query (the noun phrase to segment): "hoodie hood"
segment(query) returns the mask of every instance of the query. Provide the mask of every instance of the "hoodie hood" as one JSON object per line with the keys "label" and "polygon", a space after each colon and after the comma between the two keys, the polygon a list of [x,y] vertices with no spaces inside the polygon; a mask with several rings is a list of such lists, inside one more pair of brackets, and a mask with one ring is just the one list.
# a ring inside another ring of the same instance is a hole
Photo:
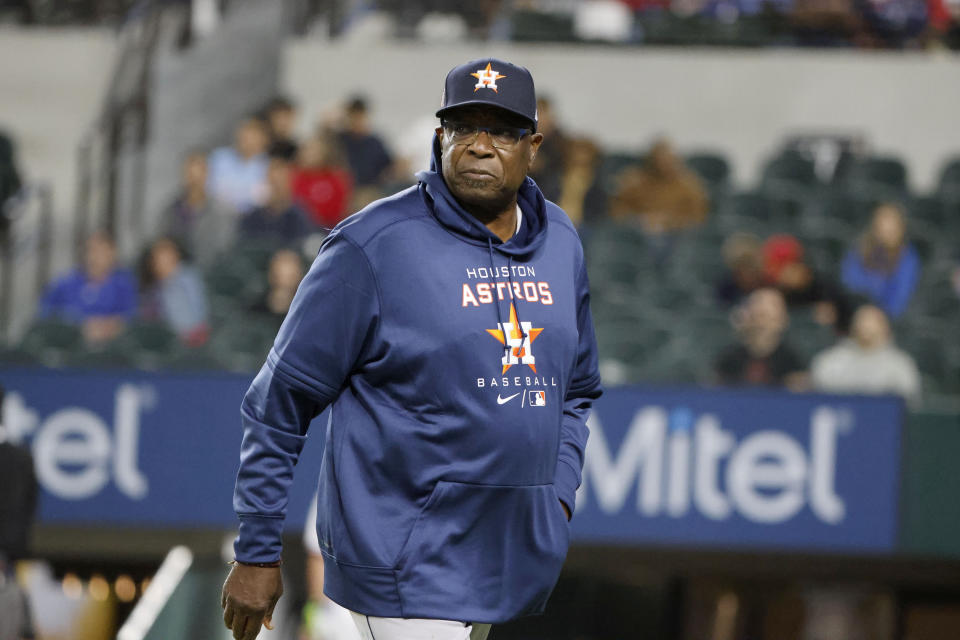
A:
{"label": "hoodie hood", "polygon": [[527,176],[518,191],[518,203],[523,215],[523,222],[519,232],[504,243],[479,220],[464,209],[449,190],[442,175],[440,145],[438,137],[434,134],[430,167],[427,171],[417,172],[416,177],[430,209],[441,225],[465,242],[486,247],[492,244],[494,250],[505,255],[517,258],[530,255],[541,247],[546,238],[547,225],[546,202],[536,183]]}

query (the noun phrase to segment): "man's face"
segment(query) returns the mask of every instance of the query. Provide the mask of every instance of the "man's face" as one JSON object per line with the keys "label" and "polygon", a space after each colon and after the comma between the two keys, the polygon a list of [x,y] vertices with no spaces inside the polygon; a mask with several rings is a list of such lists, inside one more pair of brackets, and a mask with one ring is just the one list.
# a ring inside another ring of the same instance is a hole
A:
{"label": "man's face", "polygon": [[[504,148],[495,147],[489,133],[483,131],[469,144],[455,143],[442,126],[435,130],[440,139],[441,149],[442,173],[448,188],[461,203],[495,216],[500,213],[512,202],[525,178],[543,138],[540,133],[524,135],[515,145]],[[448,112],[444,116],[444,121],[461,123],[469,126],[529,128],[529,124],[519,117],[494,107],[478,107],[470,106]]]}
{"label": "man's face", "polygon": [[290,186],[291,174],[289,163],[282,159],[278,158],[273,158],[270,162],[267,175],[267,180],[272,200],[280,202],[285,202],[290,198],[291,190]]}
{"label": "man's face", "polygon": [[94,234],[87,240],[85,254],[85,270],[88,277],[95,281],[99,281],[105,278],[113,269],[116,257],[114,246],[110,240],[101,234]]}
{"label": "man's face", "polygon": [[206,156],[197,154],[192,155],[185,160],[183,167],[183,176],[184,184],[189,187],[203,187],[206,183],[208,170]]}
{"label": "man's face", "polygon": [[236,131],[236,146],[241,155],[248,158],[263,153],[266,149],[268,140],[263,124],[256,120],[248,119],[239,125]]}
{"label": "man's face", "polygon": [[296,119],[296,112],[294,109],[285,107],[278,107],[271,110],[268,115],[270,128],[274,136],[278,138],[288,138],[292,137],[293,132]]}

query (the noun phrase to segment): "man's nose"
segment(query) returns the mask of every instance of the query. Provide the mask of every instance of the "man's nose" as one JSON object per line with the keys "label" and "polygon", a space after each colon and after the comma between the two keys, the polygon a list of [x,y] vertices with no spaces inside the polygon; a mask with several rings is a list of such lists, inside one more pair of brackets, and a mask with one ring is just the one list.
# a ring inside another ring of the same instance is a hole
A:
{"label": "man's nose", "polygon": [[481,130],[473,142],[468,146],[468,150],[475,155],[482,156],[490,155],[494,153],[494,147],[492,144],[492,140],[488,131]]}

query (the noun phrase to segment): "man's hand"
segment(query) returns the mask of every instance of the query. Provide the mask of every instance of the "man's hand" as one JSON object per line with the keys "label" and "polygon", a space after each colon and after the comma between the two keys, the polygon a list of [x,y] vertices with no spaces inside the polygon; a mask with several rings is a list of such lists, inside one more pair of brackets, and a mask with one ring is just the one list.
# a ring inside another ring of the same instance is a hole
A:
{"label": "man's hand", "polygon": [[283,592],[281,572],[279,567],[260,567],[238,564],[234,565],[223,586],[221,604],[224,610],[224,620],[226,627],[232,631],[234,640],[255,640],[259,633],[261,624],[268,629],[272,629],[272,615],[276,604]]}
{"label": "man's hand", "polygon": [[560,503],[562,507],[568,522],[571,520],[572,515],[569,509],[566,504],[562,501],[560,501]]}

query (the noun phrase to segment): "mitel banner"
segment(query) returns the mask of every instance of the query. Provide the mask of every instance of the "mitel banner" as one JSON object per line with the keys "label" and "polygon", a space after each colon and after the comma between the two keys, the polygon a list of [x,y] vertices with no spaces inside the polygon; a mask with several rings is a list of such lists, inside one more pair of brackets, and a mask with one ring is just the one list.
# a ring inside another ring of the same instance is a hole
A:
{"label": "mitel banner", "polygon": [[900,438],[903,419],[902,401],[892,398],[873,398],[762,391],[651,390],[623,388],[609,390],[595,408],[573,530],[574,538],[582,541],[726,548],[772,548],[873,553],[892,550],[897,541]]}
{"label": "mitel banner", "polygon": [[[900,433],[904,410],[899,400],[762,392],[611,388],[596,405],[572,535],[575,542],[674,545],[720,548],[770,548],[878,552],[890,551],[896,542]],[[0,382],[8,389],[3,421],[13,439],[30,444],[43,491],[40,518],[45,523],[232,528],[236,523],[231,503],[241,435],[239,405],[251,378],[232,374],[115,373],[84,371],[9,370],[0,372]],[[297,470],[288,516],[289,527],[301,527],[317,482],[326,415],[315,420]]]}
{"label": "mitel banner", "polygon": [[[41,487],[40,520],[45,523],[228,528],[237,526],[231,500],[238,465],[241,437],[240,402],[253,377],[233,374],[201,374],[191,375],[136,372],[0,370],[0,382],[7,390],[3,421],[14,440],[30,443]],[[315,419],[300,463],[288,511],[288,526],[302,527],[319,473],[325,414]]]}

